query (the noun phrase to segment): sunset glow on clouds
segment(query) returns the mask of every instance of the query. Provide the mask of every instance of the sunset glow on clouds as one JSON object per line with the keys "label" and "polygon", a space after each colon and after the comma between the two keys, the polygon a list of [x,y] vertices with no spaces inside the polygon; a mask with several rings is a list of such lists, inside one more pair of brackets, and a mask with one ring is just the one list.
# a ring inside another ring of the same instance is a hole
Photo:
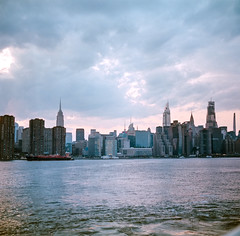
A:
{"label": "sunset glow on clouds", "polygon": [[64,1],[16,1],[0,1],[0,114],[14,114],[18,123],[27,126],[26,121],[36,117],[44,118],[48,127],[54,126],[59,102],[61,96],[67,131],[72,131],[79,126],[87,129],[94,128],[103,132],[117,130],[122,132],[124,121],[127,127],[131,116],[136,128],[143,129],[151,128],[154,133],[156,125],[162,125],[162,114],[165,104],[169,100],[172,120],[188,121],[192,110],[196,125],[205,125],[207,102],[212,98],[216,104],[217,125],[227,125],[231,131],[233,112],[236,112],[238,131],[240,127],[240,26],[240,2],[232,0],[228,1],[202,1],[198,2],[186,0],[180,1],[134,1],[100,1]]}

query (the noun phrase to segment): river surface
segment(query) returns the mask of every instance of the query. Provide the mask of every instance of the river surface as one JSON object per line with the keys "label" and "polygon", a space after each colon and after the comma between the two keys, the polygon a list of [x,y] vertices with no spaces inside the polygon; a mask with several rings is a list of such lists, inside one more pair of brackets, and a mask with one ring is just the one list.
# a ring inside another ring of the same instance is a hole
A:
{"label": "river surface", "polygon": [[107,160],[88,160],[37,162],[20,161],[0,162],[0,234],[48,235],[181,235],[223,235],[240,224],[240,158],[204,159],[161,159]]}

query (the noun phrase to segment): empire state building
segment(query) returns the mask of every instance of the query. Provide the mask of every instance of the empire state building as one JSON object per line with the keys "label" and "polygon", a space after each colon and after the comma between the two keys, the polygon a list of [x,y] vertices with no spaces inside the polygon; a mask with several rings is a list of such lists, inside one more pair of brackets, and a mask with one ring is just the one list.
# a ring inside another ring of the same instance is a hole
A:
{"label": "empire state building", "polygon": [[165,107],[165,109],[163,113],[163,127],[170,127],[171,123],[170,117],[170,113],[169,104],[168,101]]}
{"label": "empire state building", "polygon": [[56,126],[59,126],[64,127],[64,117],[63,113],[61,109],[61,99],[60,101],[59,110],[57,115]]}

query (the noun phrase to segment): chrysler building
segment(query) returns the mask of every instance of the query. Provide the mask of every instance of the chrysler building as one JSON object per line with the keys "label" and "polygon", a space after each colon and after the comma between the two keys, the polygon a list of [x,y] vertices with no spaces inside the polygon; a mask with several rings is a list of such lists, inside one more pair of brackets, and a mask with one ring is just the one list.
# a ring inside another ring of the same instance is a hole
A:
{"label": "chrysler building", "polygon": [[61,109],[61,101],[60,99],[60,104],[58,114],[57,115],[56,126],[59,126],[64,127],[64,118],[63,113]]}

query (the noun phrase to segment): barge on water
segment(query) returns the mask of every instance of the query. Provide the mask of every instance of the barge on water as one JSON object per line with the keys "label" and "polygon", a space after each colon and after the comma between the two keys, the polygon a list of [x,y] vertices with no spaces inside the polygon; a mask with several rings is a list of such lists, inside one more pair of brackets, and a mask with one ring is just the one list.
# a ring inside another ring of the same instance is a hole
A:
{"label": "barge on water", "polygon": [[74,160],[71,156],[67,156],[55,155],[41,155],[33,156],[35,155],[33,155],[26,156],[27,160],[30,161],[63,161]]}

